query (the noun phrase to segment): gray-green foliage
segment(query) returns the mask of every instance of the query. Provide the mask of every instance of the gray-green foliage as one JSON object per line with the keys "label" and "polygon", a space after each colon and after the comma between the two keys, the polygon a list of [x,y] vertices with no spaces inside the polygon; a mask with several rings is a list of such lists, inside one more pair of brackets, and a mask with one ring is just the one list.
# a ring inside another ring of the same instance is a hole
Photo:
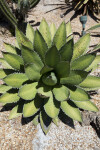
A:
{"label": "gray-green foliage", "polygon": [[53,122],[57,125],[58,120],[61,110],[68,116],[74,120],[82,122],[81,113],[79,109],[83,109],[96,112],[99,111],[95,104],[90,101],[91,98],[87,91],[89,91],[100,88],[100,77],[97,77],[89,75],[94,66],[98,64],[100,61],[94,61],[99,57],[95,53],[91,53],[87,54],[86,51],[88,50],[90,42],[90,35],[88,34],[84,35],[78,42],[74,44],[73,38],[72,34],[67,42],[67,34],[71,28],[69,22],[66,26],[65,22],[62,23],[57,30],[53,24],[49,27],[46,21],[43,19],[40,26],[39,30],[34,31],[30,25],[27,25],[26,36],[17,28],[16,29],[17,48],[9,44],[5,43],[5,47],[8,52],[3,52],[4,60],[0,60],[5,69],[0,69],[0,79],[4,80],[4,84],[0,86],[0,94],[1,92],[0,102],[5,104],[9,104],[14,103],[14,107],[11,112],[9,118],[10,119],[23,115],[23,117],[33,117],[33,121],[34,125],[41,124],[41,127],[45,134],[48,132],[51,124]]}

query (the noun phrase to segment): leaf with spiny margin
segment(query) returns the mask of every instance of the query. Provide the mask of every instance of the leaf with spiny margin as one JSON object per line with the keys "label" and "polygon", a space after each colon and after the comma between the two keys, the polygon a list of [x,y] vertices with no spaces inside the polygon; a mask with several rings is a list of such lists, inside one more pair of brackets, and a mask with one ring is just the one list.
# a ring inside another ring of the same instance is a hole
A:
{"label": "leaf with spiny margin", "polygon": [[99,110],[93,102],[89,101],[84,101],[80,102],[74,101],[75,105],[80,108],[86,110],[91,111],[98,112]]}
{"label": "leaf with spiny margin", "polygon": [[14,70],[10,69],[0,69],[0,79],[2,79],[6,77],[8,75],[15,72]]}
{"label": "leaf with spiny margin", "polygon": [[41,58],[44,63],[45,63],[45,54],[48,50],[47,44],[46,43],[40,32],[37,30],[35,31],[34,44],[34,49],[38,54]]}
{"label": "leaf with spiny margin", "polygon": [[41,69],[39,65],[35,64],[27,64],[25,67],[25,73],[30,80],[38,81],[40,78],[41,77],[40,72]]}
{"label": "leaf with spiny margin", "polygon": [[79,110],[73,102],[68,100],[69,101],[65,101],[61,102],[61,108],[64,113],[68,116],[74,120],[76,120],[80,122],[82,122],[82,120],[81,115]]}
{"label": "leaf with spiny margin", "polygon": [[86,31],[93,30],[99,28],[100,28],[100,24],[99,23],[97,24],[86,30]]}
{"label": "leaf with spiny margin", "polygon": [[45,112],[43,109],[40,113],[40,121],[41,127],[44,133],[47,134],[50,128],[52,120]]}
{"label": "leaf with spiny margin", "polygon": [[34,30],[30,24],[28,22],[26,30],[26,36],[33,44],[34,38]]}
{"label": "leaf with spiny margin", "polygon": [[90,64],[94,61],[96,54],[92,53],[91,54],[87,54],[78,58],[79,59],[74,60],[71,64],[71,70],[84,70],[88,67],[89,67]]}
{"label": "leaf with spiny margin", "polygon": [[35,125],[33,126],[37,126],[39,123],[39,115],[36,115],[32,121],[32,123]]}
{"label": "leaf with spiny margin", "polygon": [[84,36],[79,39],[77,43],[75,43],[74,48],[72,60],[73,61],[77,58],[84,54],[88,49],[89,48],[90,40],[90,34],[88,33],[84,35]]}
{"label": "leaf with spiny margin", "polygon": [[45,111],[49,117],[54,118],[58,116],[60,107],[60,103],[54,99],[52,93],[51,95],[47,100],[45,103],[44,108]]}
{"label": "leaf with spiny margin", "polygon": [[54,87],[53,92],[54,95],[56,100],[59,101],[63,101],[68,99],[69,97],[69,92],[68,88],[62,85],[63,86],[58,86]]}
{"label": "leaf with spiny margin", "polygon": [[6,52],[7,53],[3,53],[4,58],[11,67],[15,69],[20,70],[22,65],[24,64],[23,61],[22,57],[18,55]]}
{"label": "leaf with spiny margin", "polygon": [[43,102],[39,97],[34,97],[36,98],[32,101],[25,104],[24,103],[23,112],[23,116],[26,117],[30,117],[37,113],[37,112],[40,108],[42,106]]}
{"label": "leaf with spiny margin", "polygon": [[54,69],[47,66],[45,66],[41,69],[40,74],[44,74],[48,72],[53,70]]}
{"label": "leaf with spiny margin", "polygon": [[42,70],[43,64],[39,56],[36,52],[31,50],[23,45],[22,46],[21,50],[23,59],[25,64],[35,63],[36,65],[37,63],[38,67],[39,65]]}
{"label": "leaf with spiny margin", "polygon": [[12,69],[12,67],[8,64],[4,58],[0,58],[0,63],[1,63],[3,68],[8,69]]}
{"label": "leaf with spiny margin", "polygon": [[70,73],[69,77],[63,78],[60,80],[61,85],[62,84],[66,84],[77,85],[81,83],[87,76],[89,73],[85,71],[79,70],[73,70],[75,71],[70,71]]}
{"label": "leaf with spiny margin", "polygon": [[0,103],[14,103],[18,101],[19,101],[20,97],[19,98],[18,93],[6,93],[1,96],[0,97]]}
{"label": "leaf with spiny margin", "polygon": [[0,93],[5,93],[12,88],[11,86],[1,85],[0,86]]}
{"label": "leaf with spiny margin", "polygon": [[66,25],[66,30],[67,38],[67,42],[71,40],[73,38],[72,31],[71,22],[69,21]]}
{"label": "leaf with spiny margin", "polygon": [[59,119],[57,116],[56,118],[52,119],[53,123],[58,127],[58,123]]}
{"label": "leaf with spiny margin", "polygon": [[95,68],[100,62],[100,55],[97,55],[94,60],[91,64],[86,70],[87,71],[89,71]]}
{"label": "leaf with spiny margin", "polygon": [[45,19],[43,19],[40,25],[39,30],[42,35],[48,46],[49,47],[51,47],[52,42],[51,39],[51,35],[49,27]]}
{"label": "leaf with spiny margin", "polygon": [[80,88],[76,87],[70,87],[70,99],[74,101],[86,101],[90,100],[90,97],[87,92]]}
{"label": "leaf with spiny margin", "polygon": [[56,32],[56,27],[54,23],[53,22],[50,26],[51,39],[53,40],[54,36]]}
{"label": "leaf with spiny margin", "polygon": [[16,29],[16,37],[19,47],[20,47],[20,49],[22,44],[27,47],[31,49],[32,51],[33,49],[33,45],[31,41],[17,28]]}
{"label": "leaf with spiny margin", "polygon": [[68,61],[62,61],[60,62],[56,65],[55,70],[57,74],[60,78],[68,77],[70,72],[70,65]]}
{"label": "leaf with spiny margin", "polygon": [[72,57],[73,51],[74,46],[73,39],[72,39],[66,43],[60,50],[59,52],[61,56],[61,60],[64,61],[70,61]]}
{"label": "leaf with spiny margin", "polygon": [[6,43],[4,43],[5,50],[8,52],[15,54],[17,54],[16,49],[13,45]]}
{"label": "leaf with spiny margin", "polygon": [[100,44],[98,44],[98,45],[94,47],[93,51],[100,49]]}
{"label": "leaf with spiny margin", "polygon": [[[22,109],[20,109],[21,105],[16,105],[11,111],[9,116],[9,120],[12,119],[16,118],[22,115]],[[22,106],[23,106],[23,105],[22,104]]]}
{"label": "leaf with spiny margin", "polygon": [[15,74],[11,74],[4,78],[3,81],[8,85],[13,87],[14,88],[20,88],[24,82],[28,80],[27,76],[25,74],[21,73],[13,73]]}
{"label": "leaf with spiny margin", "polygon": [[37,82],[30,84],[26,84],[22,86],[19,90],[19,95],[22,99],[27,100],[31,100],[35,98],[37,92],[36,85],[37,87]]}
{"label": "leaf with spiny margin", "polygon": [[87,76],[87,77],[84,81],[79,84],[79,86],[85,89],[86,88],[87,90],[87,88],[91,90],[93,90],[100,89],[100,77],[92,76]]}
{"label": "leaf with spiny margin", "polygon": [[20,49],[20,48],[18,44],[17,40],[15,40],[15,44],[16,48]]}
{"label": "leaf with spiny margin", "polygon": [[45,56],[45,61],[46,65],[53,68],[58,64],[60,60],[60,56],[58,51],[56,47],[57,46],[52,46],[47,52]]}
{"label": "leaf with spiny margin", "polygon": [[57,45],[56,46],[59,51],[60,49],[66,42],[66,26],[65,22],[62,22],[60,26],[56,32],[53,40],[53,45]]}

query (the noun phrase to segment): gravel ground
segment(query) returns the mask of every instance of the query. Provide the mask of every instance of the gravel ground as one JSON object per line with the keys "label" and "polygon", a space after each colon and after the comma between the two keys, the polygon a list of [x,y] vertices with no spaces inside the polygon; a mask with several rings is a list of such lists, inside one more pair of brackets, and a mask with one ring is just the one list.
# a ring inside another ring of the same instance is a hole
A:
{"label": "gravel ground", "polygon": [[[75,129],[71,128],[70,126],[66,125],[61,122],[59,122],[59,127],[56,127],[53,123],[49,133],[45,137],[41,130],[40,126],[37,127],[37,128],[33,126],[31,122],[28,125],[26,121],[21,121],[21,118],[14,119],[9,121],[8,119],[9,113],[11,111],[3,111],[1,112],[0,113],[0,150],[49,150],[47,149],[54,150],[100,150],[100,140],[97,135],[94,129],[90,126],[83,126],[83,127],[77,122],[74,123]],[[60,7],[64,4],[63,0],[62,1],[56,0],[57,1],[51,0],[50,1],[45,0],[44,4],[48,4],[48,5],[44,6],[42,0],[37,7],[30,12],[27,21],[33,21],[32,25],[36,28],[43,17],[46,18],[47,22],[51,25],[51,22],[55,22],[56,26],[58,27],[60,23],[61,23],[64,19],[67,23],[71,17],[74,13],[74,11],[72,11],[63,18],[59,18],[61,14],[65,13],[66,9],[61,9]],[[6,42],[14,44],[15,38],[11,36],[8,30],[0,23],[0,50],[3,51],[4,47],[3,42]],[[81,30],[82,26],[79,20],[79,16],[78,16],[71,21],[75,42],[79,39],[79,34],[81,34]],[[91,33],[91,46],[96,45],[94,44],[100,43],[100,31],[97,30]],[[96,105],[100,108],[100,91],[99,89],[98,95],[94,95],[93,100]],[[93,19],[88,16],[88,21],[86,25],[86,29],[87,29],[93,25],[97,24],[96,23]],[[99,69],[94,73],[96,74],[100,74],[100,70]],[[56,5],[50,5],[49,4],[58,4]],[[0,104],[0,109],[2,109],[2,107]],[[1,53],[0,52],[0,57],[2,57]]]}

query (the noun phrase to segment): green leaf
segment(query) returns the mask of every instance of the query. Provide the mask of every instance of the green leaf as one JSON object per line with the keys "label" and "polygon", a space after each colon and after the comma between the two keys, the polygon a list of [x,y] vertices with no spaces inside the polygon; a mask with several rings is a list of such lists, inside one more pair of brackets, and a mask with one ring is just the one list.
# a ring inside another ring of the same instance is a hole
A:
{"label": "green leaf", "polygon": [[59,62],[56,66],[55,70],[57,74],[60,78],[68,77],[70,72],[70,65],[68,61],[63,61]]}
{"label": "green leaf", "polygon": [[49,27],[45,19],[43,19],[40,25],[39,30],[42,35],[48,46],[49,47],[51,47],[52,42],[51,41],[51,35]]}
{"label": "green leaf", "polygon": [[12,88],[11,86],[1,85],[0,86],[0,93],[5,93]]}
{"label": "green leaf", "polygon": [[89,101],[84,101],[80,102],[74,101],[75,105],[80,108],[85,110],[97,112],[99,111],[95,104],[93,102]]}
{"label": "green leaf", "polygon": [[6,77],[8,75],[15,72],[13,71],[15,70],[9,69],[0,69],[0,79],[2,79]]}
{"label": "green leaf", "polygon": [[26,36],[33,44],[34,38],[34,30],[30,24],[28,22],[26,30]]}
{"label": "green leaf", "polygon": [[53,22],[50,26],[51,39],[53,40],[54,36],[56,32],[56,27],[54,23]]}
{"label": "green leaf", "polygon": [[22,111],[19,110],[19,107],[21,106],[18,105],[16,106],[12,109],[10,113],[9,118],[10,119],[16,118],[22,115]]}
{"label": "green leaf", "polygon": [[13,45],[6,43],[4,43],[4,48],[5,46],[6,51],[14,54],[17,54],[16,49]]}
{"label": "green leaf", "polygon": [[59,101],[63,101],[68,99],[69,97],[69,92],[68,88],[62,85],[63,86],[58,86],[53,89],[53,93],[55,97],[56,100]]}
{"label": "green leaf", "polygon": [[99,28],[100,28],[100,23],[97,24],[86,30],[86,31],[93,30]]}
{"label": "green leaf", "polygon": [[89,68],[89,66],[93,61],[95,58],[96,54],[92,53],[94,54],[87,54],[83,56],[80,57],[71,63],[71,69],[74,70],[85,70],[88,66]]}
{"label": "green leaf", "polygon": [[27,76],[30,80],[38,81],[39,80],[41,76],[40,73],[41,69],[40,66],[34,63],[35,64],[27,64],[25,67],[25,72]]}
{"label": "green leaf", "polygon": [[85,89],[85,88],[89,88],[91,90],[95,89],[93,90],[95,90],[100,88],[100,77],[92,76],[88,76],[84,81],[79,84],[79,86]]}
{"label": "green leaf", "polygon": [[37,82],[31,84],[27,84],[23,86],[19,89],[19,95],[22,99],[27,100],[31,100],[35,98],[37,92],[36,85],[37,87]]}
{"label": "green leaf", "polygon": [[77,58],[84,54],[88,49],[89,48],[90,40],[90,34],[88,34],[90,33],[86,34],[82,37],[79,39],[77,43],[75,43],[74,48],[72,60],[73,61]]}
{"label": "green leaf", "polygon": [[57,45],[56,46],[59,51],[60,49],[66,42],[66,26],[65,22],[62,22],[60,26],[56,32],[54,37],[53,44],[53,45]]}
{"label": "green leaf", "polygon": [[48,116],[52,118],[54,118],[58,116],[60,108],[60,103],[53,98],[53,95],[51,95],[47,100],[45,106],[44,104],[44,109]]}
{"label": "green leaf", "polygon": [[41,127],[44,133],[47,134],[50,128],[52,120],[45,112],[43,109],[40,113],[40,121]]}
{"label": "green leaf", "polygon": [[70,99],[76,101],[86,101],[90,100],[90,97],[87,92],[80,88],[72,87],[70,87]]}
{"label": "green leaf", "polygon": [[86,78],[89,73],[85,71],[79,70],[73,70],[75,71],[70,71],[70,73],[69,77],[63,78],[62,78],[60,82],[61,84],[65,84],[78,85],[79,84]]}
{"label": "green leaf", "polygon": [[59,119],[57,116],[56,118],[52,119],[53,123],[58,127],[58,123]]}
{"label": "green leaf", "polygon": [[44,74],[53,70],[54,69],[47,66],[45,66],[41,69],[40,74]]}
{"label": "green leaf", "polygon": [[20,70],[22,65],[23,65],[23,58],[22,60],[21,56],[14,54],[10,53],[6,52],[8,53],[3,53],[4,58],[11,67],[15,69]]}
{"label": "green leaf", "polygon": [[32,121],[32,123],[35,125],[33,126],[37,126],[39,123],[39,115],[36,115]]}
{"label": "green leaf", "polygon": [[34,45],[34,50],[38,53],[41,58],[44,63],[45,61],[45,53],[47,52],[48,48],[46,43],[40,32],[37,30],[35,32]]}
{"label": "green leaf", "polygon": [[0,103],[14,103],[18,101],[19,101],[20,97],[19,98],[18,93],[6,93],[1,96],[0,97]]}
{"label": "green leaf", "polygon": [[43,64],[39,56],[36,52],[31,50],[23,45],[22,46],[22,50],[21,48],[22,54],[22,56],[25,64],[35,63],[36,64],[41,67],[40,68],[44,67],[43,66]]}
{"label": "green leaf", "polygon": [[86,71],[90,71],[96,67],[100,62],[100,55],[97,55],[94,60],[91,64],[86,70]]}
{"label": "green leaf", "polygon": [[64,113],[68,116],[74,120],[76,120],[80,122],[82,122],[82,120],[81,115],[79,110],[76,106],[72,101],[65,101],[61,102],[61,108]]}
{"label": "green leaf", "polygon": [[58,51],[56,47],[57,46],[52,46],[47,52],[45,56],[45,61],[47,66],[52,67],[54,67],[58,64],[60,60],[60,56]]}
{"label": "green leaf", "polygon": [[30,117],[37,113],[37,112],[40,108],[43,102],[39,97],[34,97],[36,98],[32,101],[25,104],[24,103],[23,112],[23,116],[26,117]]}
{"label": "green leaf", "polygon": [[66,43],[60,50],[59,52],[61,56],[61,60],[64,61],[70,61],[72,57],[74,44],[73,41],[73,39],[72,39]]}
{"label": "green leaf", "polygon": [[6,84],[15,88],[17,88],[21,87],[21,86],[24,82],[28,80],[27,76],[25,74],[21,73],[13,73],[15,74],[11,74],[4,78],[3,80]]}
{"label": "green leaf", "polygon": [[72,30],[71,23],[70,20],[66,25],[66,30],[67,38],[67,42],[73,39],[73,37],[72,32],[73,34]]}
{"label": "green leaf", "polygon": [[98,45],[94,47],[93,51],[96,50],[100,49],[100,44],[98,44]]}
{"label": "green leaf", "polygon": [[33,45],[31,41],[17,28],[16,29],[16,37],[19,47],[20,47],[20,49],[22,44],[27,47],[31,49],[32,51],[33,49]]}
{"label": "green leaf", "polygon": [[12,69],[12,67],[8,64],[4,58],[0,58],[0,63],[1,63],[3,68],[8,69]]}

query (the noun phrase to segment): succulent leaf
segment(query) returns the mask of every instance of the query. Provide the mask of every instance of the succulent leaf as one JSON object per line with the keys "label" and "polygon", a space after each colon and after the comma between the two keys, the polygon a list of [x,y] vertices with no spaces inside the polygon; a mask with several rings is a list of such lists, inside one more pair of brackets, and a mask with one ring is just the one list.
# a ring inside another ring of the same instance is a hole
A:
{"label": "succulent leaf", "polygon": [[41,72],[39,73],[44,74],[53,70],[54,69],[47,66],[44,66],[41,70]]}
{"label": "succulent leaf", "polygon": [[31,50],[23,45],[22,46],[21,50],[23,59],[25,64],[35,63],[36,65],[37,63],[38,67],[39,65],[42,70],[43,64],[39,56],[35,51]]}
{"label": "succulent leaf", "polygon": [[13,45],[6,43],[4,43],[5,50],[10,53],[17,54],[16,49]]}
{"label": "succulent leaf", "polygon": [[0,86],[0,93],[5,93],[12,88],[11,86],[1,85]]}
{"label": "succulent leaf", "polygon": [[30,24],[28,22],[26,30],[26,36],[33,44],[34,38],[34,30]]}
{"label": "succulent leaf", "polygon": [[20,49],[22,44],[27,47],[31,49],[32,51],[33,49],[33,45],[29,39],[17,28],[16,29],[16,37],[19,47],[20,47]]}
{"label": "succulent leaf", "polygon": [[6,77],[8,75],[15,72],[13,71],[15,70],[9,69],[0,69],[0,79],[2,79]]}
{"label": "succulent leaf", "polygon": [[73,39],[72,31],[71,22],[69,21],[66,25],[66,30],[67,38],[67,42],[71,40],[72,39]]}
{"label": "succulent leaf", "polygon": [[52,119],[53,123],[58,127],[58,123],[59,119],[57,116],[56,118]]}
{"label": "succulent leaf", "polygon": [[63,101],[68,99],[69,95],[69,91],[67,87],[63,86],[56,86],[53,90],[53,92],[54,96],[57,101]]}
{"label": "succulent leaf", "polygon": [[27,76],[25,74],[21,73],[13,73],[15,74],[11,74],[4,78],[3,81],[8,85],[13,87],[14,88],[20,88],[24,82],[28,80]]}
{"label": "succulent leaf", "polygon": [[80,122],[82,122],[82,120],[81,115],[79,110],[76,106],[72,101],[65,101],[61,102],[61,108],[63,112],[71,118]]}
{"label": "succulent leaf", "polygon": [[60,78],[68,77],[70,72],[70,65],[68,61],[62,61],[60,62],[56,65],[55,70],[57,74]]}
{"label": "succulent leaf", "polygon": [[83,36],[83,37],[79,39],[77,43],[75,43],[74,48],[72,60],[73,61],[77,58],[84,54],[88,49],[90,42],[90,34],[88,33]]}
{"label": "succulent leaf", "polygon": [[14,103],[18,101],[19,101],[20,97],[19,98],[18,93],[5,93],[1,96],[0,97],[0,103]]}
{"label": "succulent leaf", "polygon": [[50,26],[51,39],[53,40],[54,36],[56,32],[56,27],[54,23],[53,22]]}
{"label": "succulent leaf", "polygon": [[18,117],[22,115],[22,111],[19,110],[19,107],[21,106],[17,105],[11,110],[9,117],[9,119],[17,118]]}
{"label": "succulent leaf", "polygon": [[93,102],[89,101],[84,101],[80,102],[74,101],[75,105],[80,108],[85,110],[97,112],[99,111],[95,104]]}
{"label": "succulent leaf", "polygon": [[53,98],[53,95],[52,95],[46,100],[45,104],[46,103],[44,106],[44,109],[48,116],[52,118],[54,118],[58,116],[60,107],[60,103]]}
{"label": "succulent leaf", "polygon": [[72,39],[66,43],[60,50],[59,52],[61,56],[61,60],[64,61],[70,61],[72,57],[74,44],[73,41],[73,39]]}
{"label": "succulent leaf", "polygon": [[40,25],[39,30],[42,35],[48,46],[49,47],[51,47],[52,41],[51,40],[51,36],[50,29],[45,19],[43,19]]}
{"label": "succulent leaf", "polygon": [[89,73],[82,70],[73,70],[75,71],[70,71],[70,73],[69,77],[63,78],[60,80],[60,83],[62,84],[66,84],[69,85],[67,84],[72,85],[77,85],[81,83],[87,76]]}
{"label": "succulent leaf", "polygon": [[17,70],[20,70],[22,65],[23,65],[23,58],[22,60],[21,56],[14,54],[6,52],[7,53],[3,53],[4,58],[11,67]]}
{"label": "succulent leaf", "polygon": [[66,43],[66,26],[65,22],[62,22],[60,26],[56,32],[53,40],[53,45],[56,45],[57,49],[60,50],[62,46]]}
{"label": "succulent leaf", "polygon": [[57,46],[52,46],[47,52],[45,56],[45,59],[46,65],[52,68],[53,68],[58,64],[60,60],[60,56],[58,51],[56,47]]}
{"label": "succulent leaf", "polygon": [[35,64],[27,64],[25,67],[25,72],[27,76],[30,80],[37,81],[40,79],[40,73],[41,69],[40,66],[34,63]]}
{"label": "succulent leaf", "polygon": [[0,63],[1,63],[3,68],[8,69],[12,69],[12,67],[8,64],[4,58],[0,58]]}
{"label": "succulent leaf", "polygon": [[19,95],[22,99],[27,100],[31,100],[35,98],[37,92],[36,88],[37,84],[37,82],[31,84],[27,84],[23,86],[19,89]]}
{"label": "succulent leaf", "polygon": [[34,44],[34,50],[38,53],[41,58],[44,63],[45,61],[45,53],[47,52],[48,48],[46,43],[40,32],[37,30],[35,31]]}
{"label": "succulent leaf", "polygon": [[92,53],[94,54],[87,54],[83,56],[80,57],[71,63],[71,69],[74,70],[84,70],[88,67],[89,67],[90,64],[94,61],[96,54]]}
{"label": "succulent leaf", "polygon": [[45,112],[43,109],[40,113],[40,121],[41,127],[44,133],[47,134],[50,128],[52,120]]}
{"label": "succulent leaf", "polygon": [[86,101],[90,100],[90,97],[87,92],[80,88],[74,87],[76,88],[70,87],[70,99],[76,101]]}
{"label": "succulent leaf", "polygon": [[37,126],[39,123],[39,115],[36,115],[32,121],[32,123],[35,125],[33,126]]}

